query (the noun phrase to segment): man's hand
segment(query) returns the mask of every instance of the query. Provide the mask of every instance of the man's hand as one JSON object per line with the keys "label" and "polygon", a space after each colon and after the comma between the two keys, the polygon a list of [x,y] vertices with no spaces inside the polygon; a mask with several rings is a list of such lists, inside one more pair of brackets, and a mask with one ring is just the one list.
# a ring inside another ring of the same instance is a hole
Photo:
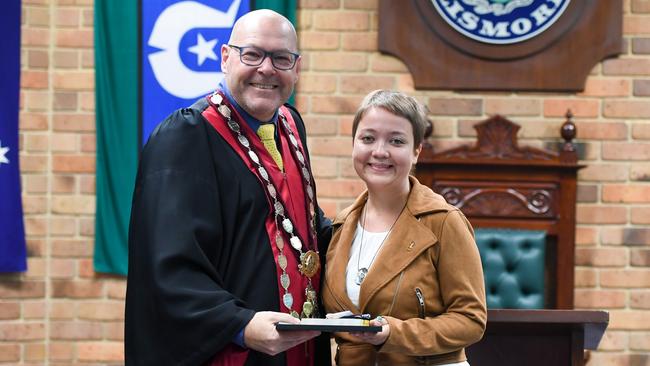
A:
{"label": "man's hand", "polygon": [[296,323],[300,321],[288,314],[276,312],[257,312],[244,329],[244,340],[246,347],[271,355],[275,355],[320,335],[319,331],[290,331],[278,332],[275,327],[275,323],[279,322]]}

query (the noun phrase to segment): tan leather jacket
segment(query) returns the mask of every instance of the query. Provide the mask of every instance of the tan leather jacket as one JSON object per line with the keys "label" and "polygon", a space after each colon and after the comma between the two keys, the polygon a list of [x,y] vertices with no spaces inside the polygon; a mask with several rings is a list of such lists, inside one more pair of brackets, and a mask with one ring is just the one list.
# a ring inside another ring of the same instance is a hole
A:
{"label": "tan leather jacket", "polygon": [[347,333],[335,333],[338,350],[336,358],[338,365],[417,365],[438,365],[466,360],[463,348],[480,340],[485,329],[487,317],[483,276],[479,253],[473,238],[473,230],[464,215],[456,208],[446,203],[444,198],[418,182],[414,177],[410,177],[411,189],[406,206],[375,260],[360,289],[358,309],[347,296],[345,273],[352,241],[360,214],[367,198],[367,192],[358,197],[355,203],[339,214],[334,223],[334,232],[327,254],[324,285],[322,290],[323,302],[327,313],[349,310],[355,313],[366,313],[385,316],[390,326],[390,335],[382,346],[355,343]]}

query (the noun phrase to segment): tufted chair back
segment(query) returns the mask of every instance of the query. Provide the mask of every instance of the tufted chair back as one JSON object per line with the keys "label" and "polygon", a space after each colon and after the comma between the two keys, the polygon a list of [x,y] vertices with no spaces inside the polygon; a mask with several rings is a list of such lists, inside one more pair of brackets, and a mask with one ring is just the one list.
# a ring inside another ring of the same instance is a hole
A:
{"label": "tufted chair back", "polygon": [[485,279],[485,283],[488,308],[527,309],[541,309],[545,307],[544,297],[544,291],[546,235],[545,231],[476,228],[475,233],[476,242],[479,248]]}

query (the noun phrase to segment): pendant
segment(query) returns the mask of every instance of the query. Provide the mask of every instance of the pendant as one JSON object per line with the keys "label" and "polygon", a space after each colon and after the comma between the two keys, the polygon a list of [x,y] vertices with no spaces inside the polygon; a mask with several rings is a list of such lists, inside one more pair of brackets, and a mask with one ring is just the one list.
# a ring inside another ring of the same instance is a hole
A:
{"label": "pendant", "polygon": [[278,232],[276,235],[276,245],[280,251],[282,251],[284,247],[284,240],[280,234]]}
{"label": "pendant", "polygon": [[368,272],[368,269],[366,268],[363,268],[359,269],[357,274],[356,277],[355,283],[360,286],[365,278]]}
{"label": "pendant", "polygon": [[287,267],[287,263],[288,264],[286,256],[282,254],[281,254],[277,256],[278,263],[282,271],[285,271]]}
{"label": "pendant", "polygon": [[302,310],[304,315],[308,318],[311,316],[314,307],[311,301],[307,301],[303,303],[303,308]]}
{"label": "pendant", "polygon": [[301,263],[300,272],[309,278],[313,277],[318,271],[320,267],[320,259],[317,253],[313,250],[309,250],[301,256]]}
{"label": "pendant", "polygon": [[285,293],[283,296],[283,304],[290,310],[293,304],[293,297],[291,293]]}
{"label": "pendant", "polygon": [[280,276],[281,287],[282,286],[286,292],[286,290],[287,290],[290,285],[290,279],[288,274],[284,273]]}
{"label": "pendant", "polygon": [[290,239],[290,243],[293,248],[298,251],[301,251],[302,247],[302,244],[300,240],[297,236],[292,236]]}

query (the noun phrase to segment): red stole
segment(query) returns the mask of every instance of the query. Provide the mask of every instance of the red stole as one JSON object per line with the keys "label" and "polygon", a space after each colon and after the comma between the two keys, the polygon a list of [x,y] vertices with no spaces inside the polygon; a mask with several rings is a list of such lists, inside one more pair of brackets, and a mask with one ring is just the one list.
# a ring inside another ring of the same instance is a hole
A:
{"label": "red stole", "polygon": [[[238,113],[234,107],[229,106],[234,120],[240,123],[241,134],[245,136],[265,167],[285,206],[286,214],[294,224],[294,229],[303,243],[303,251],[317,249],[315,240],[311,239],[309,226],[307,201],[300,166],[293,153],[293,147],[279,119],[276,127],[279,135],[280,149],[284,166],[284,173],[280,170],[256,134]],[[264,223],[276,264],[276,277],[279,296],[280,312],[288,312],[282,301],[284,290],[279,282],[282,271],[277,262],[279,251],[275,243],[275,236],[278,231],[282,233],[286,243],[283,252],[288,261],[286,271],[290,278],[289,292],[293,295],[294,302],[293,309],[300,313],[305,297],[305,289],[308,283],[307,278],[298,271],[299,255],[289,244],[288,237],[282,228],[276,225],[272,211],[272,202],[267,192],[267,202],[270,210]],[[246,149],[242,147],[227,125],[225,119],[211,106],[201,114],[233,149],[256,177],[266,193],[265,184],[247,155]],[[314,365],[314,340],[286,351],[287,366]],[[238,347],[229,345],[216,355],[210,366],[228,366],[243,365],[248,355],[248,350],[244,351]],[[289,110],[283,106],[279,110],[285,117],[294,135],[299,138],[298,130]],[[320,271],[312,277],[312,286],[319,293]],[[301,139],[297,138],[301,151],[305,152]]]}

